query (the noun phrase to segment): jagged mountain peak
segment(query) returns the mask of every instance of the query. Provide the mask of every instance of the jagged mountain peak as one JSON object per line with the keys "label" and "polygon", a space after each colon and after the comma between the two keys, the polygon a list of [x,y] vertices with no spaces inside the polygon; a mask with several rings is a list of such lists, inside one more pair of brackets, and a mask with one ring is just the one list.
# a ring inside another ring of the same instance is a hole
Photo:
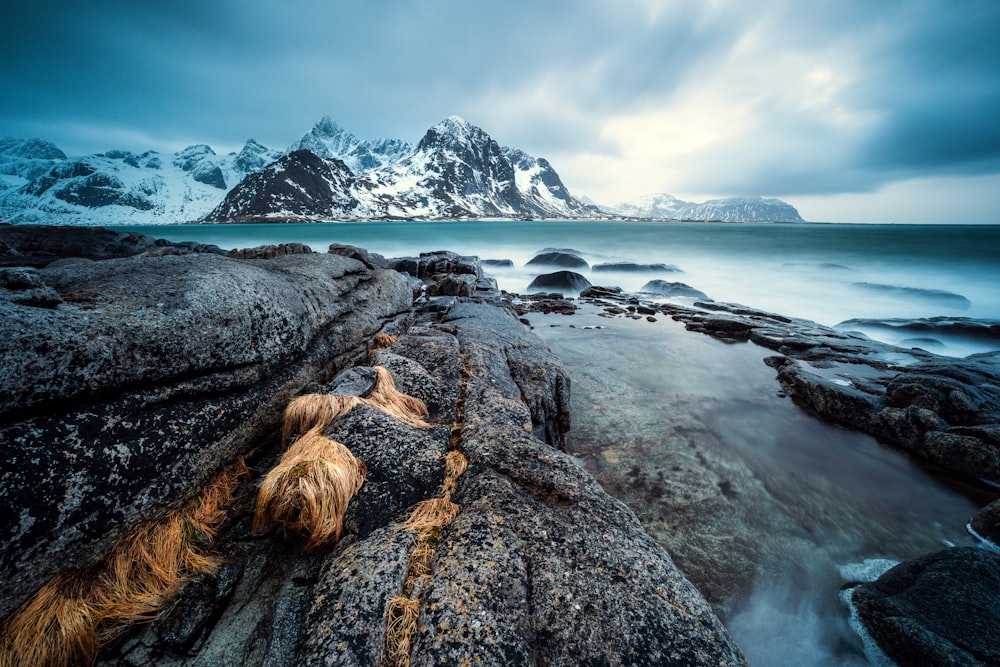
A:
{"label": "jagged mountain peak", "polygon": [[428,129],[416,148],[417,152],[425,152],[444,147],[460,148],[474,146],[493,151],[501,151],[500,147],[487,132],[458,116],[450,116]]}
{"label": "jagged mountain peak", "polygon": [[334,119],[329,115],[324,115],[313,127],[311,131],[319,136],[332,137],[344,131]]}
{"label": "jagged mountain peak", "polygon": [[414,148],[410,143],[397,139],[363,140],[343,128],[329,115],[324,115],[315,125],[288,148],[287,152],[303,149],[309,150],[324,159],[340,159],[353,171],[357,173],[367,172],[397,162],[410,154]]}

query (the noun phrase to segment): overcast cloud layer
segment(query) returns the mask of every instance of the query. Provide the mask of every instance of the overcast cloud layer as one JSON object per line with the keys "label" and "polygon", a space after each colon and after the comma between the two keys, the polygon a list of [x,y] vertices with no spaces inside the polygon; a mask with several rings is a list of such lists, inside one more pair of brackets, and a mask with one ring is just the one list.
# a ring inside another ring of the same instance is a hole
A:
{"label": "overcast cloud layer", "polygon": [[504,143],[550,159],[572,192],[609,204],[658,191],[694,200],[726,195],[779,196],[797,205],[808,220],[1000,222],[1000,11],[997,0],[787,2],[724,0],[557,0],[490,3],[444,0],[368,3],[291,0],[281,3],[222,0],[157,3],[105,0],[84,3],[36,0],[5,9],[0,32],[0,135],[48,138],[72,156],[115,148],[177,150],[191,143],[209,143],[219,152],[237,150],[248,137],[283,149],[326,113],[360,137],[397,137],[416,142],[426,129],[451,113],[461,115]]}

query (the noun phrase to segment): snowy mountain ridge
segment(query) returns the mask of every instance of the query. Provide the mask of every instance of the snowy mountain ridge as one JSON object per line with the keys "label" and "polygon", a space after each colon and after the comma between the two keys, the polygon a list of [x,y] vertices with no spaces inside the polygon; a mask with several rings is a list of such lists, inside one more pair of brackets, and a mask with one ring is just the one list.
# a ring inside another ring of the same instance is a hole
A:
{"label": "snowy mountain ridge", "polygon": [[[220,222],[277,219],[420,219],[556,217],[593,217],[597,212],[572,197],[547,161],[536,159],[519,150],[501,148],[485,131],[454,115],[431,127],[410,154],[394,162],[355,175],[345,160],[326,159],[310,149],[300,149],[288,154],[261,174],[247,178],[229,193],[221,205],[206,217],[207,221]],[[340,144],[338,148],[347,149],[350,144]]]}
{"label": "snowy mountain ridge", "polygon": [[48,142],[35,143],[35,152],[17,161],[0,152],[0,172],[6,173],[30,162],[32,174],[17,181],[0,182],[0,221],[18,223],[77,224],[153,224],[194,221],[212,210],[230,187],[244,178],[250,170],[258,170],[281,154],[269,149],[250,139],[240,152],[219,156],[208,145],[194,145],[172,154],[149,151],[139,154],[118,150],[70,159]]}
{"label": "snowy mountain ridge", "polygon": [[306,149],[324,159],[339,158],[355,173],[362,173],[398,162],[413,152],[413,146],[408,142],[398,139],[363,140],[340,127],[328,114],[319,121],[286,150],[285,155],[297,150]]}
{"label": "snowy mountain ridge", "polygon": [[777,199],[731,198],[693,204],[662,193],[608,208],[571,194],[549,162],[513,147],[503,147],[481,129],[454,115],[430,128],[416,146],[400,139],[360,140],[326,115],[284,151],[270,149],[250,138],[239,152],[218,155],[209,145],[195,144],[173,154],[150,151],[138,154],[118,149],[72,159],[52,143],[38,139],[0,138],[0,221],[14,223],[83,224],[100,225],[283,219],[320,220],[328,219],[577,218],[616,218],[746,221],[802,221],[794,207]]}
{"label": "snowy mountain ridge", "polygon": [[604,210],[623,217],[645,219],[703,221],[746,222],[804,222],[796,209],[791,205],[779,199],[758,197],[734,197],[709,200],[702,203],[687,202],[665,193],[645,195],[633,202],[626,202],[611,206],[600,206]]}

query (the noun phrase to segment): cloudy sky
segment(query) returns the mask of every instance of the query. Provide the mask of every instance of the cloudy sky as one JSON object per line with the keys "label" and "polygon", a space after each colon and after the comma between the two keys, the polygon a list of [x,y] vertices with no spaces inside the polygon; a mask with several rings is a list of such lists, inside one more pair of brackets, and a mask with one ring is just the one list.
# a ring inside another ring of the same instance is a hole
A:
{"label": "cloudy sky", "polygon": [[417,142],[427,128],[454,113],[483,128],[499,142],[550,159],[572,192],[608,204],[660,191],[693,201],[728,195],[776,196],[795,204],[806,219],[821,221],[1000,222],[1000,3],[996,0],[793,0],[511,0],[487,3],[464,0],[333,2],[329,0],[175,0],[168,2],[33,0],[5,8],[0,25],[0,135],[48,138],[72,156],[116,148],[176,151],[192,143],[208,143],[219,152],[238,150],[247,137],[283,149],[325,114],[362,138],[397,137]]}

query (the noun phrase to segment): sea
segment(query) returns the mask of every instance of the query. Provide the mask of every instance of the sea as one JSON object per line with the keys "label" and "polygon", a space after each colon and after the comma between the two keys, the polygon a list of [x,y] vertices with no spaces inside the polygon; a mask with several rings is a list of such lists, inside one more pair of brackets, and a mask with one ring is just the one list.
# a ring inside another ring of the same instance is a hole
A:
{"label": "sea", "polygon": [[[819,419],[783,396],[772,371],[762,360],[774,353],[750,343],[728,344],[687,330],[667,317],[653,322],[601,317],[595,309],[584,307],[574,316],[531,314],[527,318],[537,334],[559,355],[572,379],[573,425],[566,450],[612,494],[628,504],[686,575],[703,591],[753,665],[884,665],[884,656],[858,632],[841,587],[876,576],[895,563],[944,548],[976,544],[964,528],[974,512],[1000,495],[990,485],[950,478],[863,434]],[[441,250],[512,262],[510,267],[486,267],[504,290],[523,294],[536,274],[553,270],[526,264],[538,252],[555,248],[573,251],[592,265],[625,262],[667,265],[661,272],[579,271],[593,283],[638,291],[651,278],[688,284],[714,299],[856,331],[882,341],[956,358],[1000,350],[995,337],[968,334],[969,326],[919,335],[892,325],[913,321],[1000,323],[1000,225],[763,224],[591,221],[399,222],[141,226],[121,228],[171,240],[210,243],[227,249],[299,241],[322,253],[330,243],[355,245],[391,258]]]}

